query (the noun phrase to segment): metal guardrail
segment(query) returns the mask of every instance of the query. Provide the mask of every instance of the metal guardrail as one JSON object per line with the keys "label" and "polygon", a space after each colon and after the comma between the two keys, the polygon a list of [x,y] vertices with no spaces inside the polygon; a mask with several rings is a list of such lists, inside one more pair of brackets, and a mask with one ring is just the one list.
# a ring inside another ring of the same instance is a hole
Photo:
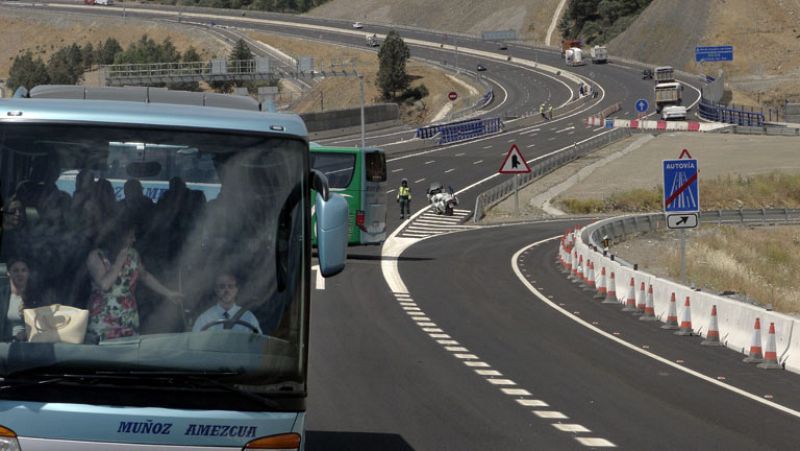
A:
{"label": "metal guardrail", "polygon": [[[617,128],[577,143],[569,147],[535,159],[529,162],[532,168],[530,173],[519,175],[518,182],[520,189],[537,179],[562,166],[601,147],[631,136],[631,130],[626,128]],[[513,193],[514,189],[514,182],[513,178],[477,195],[473,218],[473,222],[477,222],[485,215],[485,211],[500,202]]]}
{"label": "metal guardrail", "polygon": [[[599,221],[583,229],[582,234],[582,239],[596,250],[603,250],[602,242],[605,237],[616,243],[624,241],[630,237],[666,229],[666,215],[662,212],[637,215],[620,216]],[[768,225],[800,223],[800,209],[740,209],[736,210],[713,210],[700,212],[700,223],[725,224],[738,224],[754,226],[759,225],[764,226]],[[615,260],[624,265],[633,267],[633,264],[617,258]]]}
{"label": "metal guardrail", "polygon": [[744,126],[763,126],[765,121],[765,116],[763,112],[752,111],[748,111],[731,107],[713,102],[702,97],[698,105],[698,114],[704,119],[718,122],[729,123]]}

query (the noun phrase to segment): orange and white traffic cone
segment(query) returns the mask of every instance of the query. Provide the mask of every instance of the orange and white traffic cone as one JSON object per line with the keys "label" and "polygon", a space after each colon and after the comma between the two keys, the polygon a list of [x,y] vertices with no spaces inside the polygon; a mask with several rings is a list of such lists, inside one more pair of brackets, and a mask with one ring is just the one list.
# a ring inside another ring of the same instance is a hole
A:
{"label": "orange and white traffic cone", "polygon": [[710,346],[722,346],[720,339],[720,334],[718,326],[717,314],[717,310],[716,305],[712,305],[711,317],[705,340],[701,342],[701,345]]}
{"label": "orange and white traffic cone", "polygon": [[770,323],[767,341],[764,354],[764,361],[756,366],[759,368],[766,369],[782,369],[782,366],[778,363],[776,346],[775,331],[774,323]]}
{"label": "orange and white traffic cone", "polygon": [[763,357],[761,343],[761,334],[760,319],[756,317],[751,343],[750,349],[748,357],[744,358],[743,361],[747,363],[759,363],[763,361]]}
{"label": "orange and white traffic cone", "polygon": [[625,304],[622,310],[624,312],[636,312],[635,287],[635,281],[633,277],[631,277],[627,296]]}
{"label": "orange and white traffic cone", "polygon": [[645,309],[646,296],[645,283],[641,281],[640,286],[639,295],[637,299],[636,306],[636,312],[633,314],[636,316],[642,315]]}
{"label": "orange and white traffic cone", "polygon": [[662,329],[669,330],[675,330],[679,329],[677,318],[677,309],[676,304],[675,293],[673,292],[671,296],[667,318],[665,324],[661,326]]}
{"label": "orange and white traffic cone", "polygon": [[596,284],[595,279],[594,264],[591,260],[588,263],[588,272],[587,283],[590,290],[594,292]]}
{"label": "orange and white traffic cone", "polygon": [[601,269],[600,277],[597,286],[597,292],[594,297],[596,299],[605,299],[607,290],[606,283],[606,270],[604,266]]}
{"label": "orange and white traffic cone", "polygon": [[611,270],[610,276],[610,280],[608,284],[606,294],[606,298],[600,303],[607,304],[617,304],[618,302],[616,294],[616,288],[615,273]]}
{"label": "orange and white traffic cone", "polygon": [[688,295],[685,300],[685,301],[681,323],[678,331],[674,332],[675,335],[685,336],[689,336],[693,335],[693,330],[691,320],[690,299]]}
{"label": "orange and white traffic cone", "polygon": [[644,311],[642,315],[638,320],[645,321],[655,321],[656,319],[654,312],[654,308],[653,289],[652,284],[650,284],[647,292]]}

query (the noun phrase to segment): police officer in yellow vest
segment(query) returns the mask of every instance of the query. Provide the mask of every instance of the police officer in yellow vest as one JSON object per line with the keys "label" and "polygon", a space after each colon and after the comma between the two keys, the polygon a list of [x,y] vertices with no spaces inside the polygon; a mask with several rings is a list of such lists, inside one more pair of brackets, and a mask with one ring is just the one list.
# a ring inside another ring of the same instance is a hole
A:
{"label": "police officer in yellow vest", "polygon": [[408,185],[408,180],[404,178],[401,180],[401,184],[398,190],[397,201],[400,206],[401,215],[401,219],[404,219],[405,215],[410,215],[411,191]]}

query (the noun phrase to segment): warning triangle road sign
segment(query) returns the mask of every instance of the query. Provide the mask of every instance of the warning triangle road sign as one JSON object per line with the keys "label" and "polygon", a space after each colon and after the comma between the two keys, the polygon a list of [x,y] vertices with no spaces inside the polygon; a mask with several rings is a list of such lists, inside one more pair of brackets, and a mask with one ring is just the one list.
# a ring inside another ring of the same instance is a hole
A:
{"label": "warning triangle road sign", "polygon": [[510,174],[527,173],[531,172],[531,168],[527,163],[516,144],[513,144],[505,157],[505,159],[498,172],[504,174]]}

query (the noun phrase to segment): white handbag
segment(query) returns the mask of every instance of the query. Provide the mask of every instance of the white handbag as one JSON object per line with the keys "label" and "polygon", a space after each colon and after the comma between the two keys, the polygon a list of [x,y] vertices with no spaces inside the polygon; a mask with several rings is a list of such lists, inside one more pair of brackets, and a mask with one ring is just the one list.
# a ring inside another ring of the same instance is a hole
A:
{"label": "white handbag", "polygon": [[88,310],[58,304],[22,310],[27,334],[27,341],[33,343],[57,343],[55,342],[78,344],[83,343],[87,328],[89,314]]}

